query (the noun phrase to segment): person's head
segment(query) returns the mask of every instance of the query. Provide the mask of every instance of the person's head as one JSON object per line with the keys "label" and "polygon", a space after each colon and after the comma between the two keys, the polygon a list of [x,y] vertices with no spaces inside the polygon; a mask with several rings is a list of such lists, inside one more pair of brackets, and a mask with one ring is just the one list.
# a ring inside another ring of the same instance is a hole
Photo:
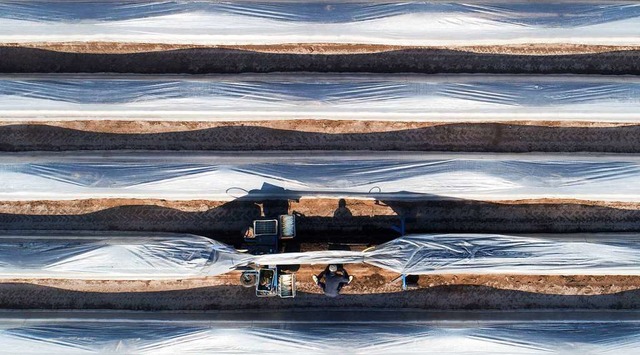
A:
{"label": "person's head", "polygon": [[335,273],[337,270],[337,266],[333,264],[329,266],[329,270],[331,273]]}

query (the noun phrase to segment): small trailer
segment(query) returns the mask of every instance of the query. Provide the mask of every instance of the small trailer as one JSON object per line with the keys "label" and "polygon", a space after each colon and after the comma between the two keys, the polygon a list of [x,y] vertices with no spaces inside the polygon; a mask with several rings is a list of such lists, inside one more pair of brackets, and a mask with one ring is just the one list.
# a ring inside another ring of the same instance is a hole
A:
{"label": "small trailer", "polygon": [[295,297],[296,288],[295,287],[295,274],[291,273],[285,273],[281,271],[276,267],[266,267],[258,270],[258,282],[256,288],[256,295],[259,297],[272,297],[277,295],[282,298],[291,298]]}
{"label": "small trailer", "polygon": [[296,278],[295,273],[285,271],[275,266],[269,266],[265,267],[260,267],[254,270],[244,271],[241,276],[241,281],[244,287],[251,287],[255,286],[256,296],[261,297],[271,297],[278,296],[282,298],[293,298],[296,294]]}
{"label": "small trailer", "polygon": [[[244,246],[247,252],[254,255],[271,254],[279,253],[282,246],[282,242],[292,240],[296,237],[295,219],[295,215],[281,215],[276,219],[266,219],[254,220],[251,227],[244,230]],[[255,286],[257,297],[271,297],[278,296],[282,298],[291,298],[295,297],[296,291],[296,280],[295,273],[285,270],[278,266],[256,266],[256,269],[244,271],[241,276],[241,284],[246,287],[251,287]]]}

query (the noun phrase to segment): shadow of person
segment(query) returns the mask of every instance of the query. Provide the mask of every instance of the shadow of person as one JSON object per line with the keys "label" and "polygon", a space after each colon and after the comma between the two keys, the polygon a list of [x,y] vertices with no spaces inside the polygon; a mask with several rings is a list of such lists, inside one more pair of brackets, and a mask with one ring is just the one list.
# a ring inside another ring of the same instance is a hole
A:
{"label": "shadow of person", "polygon": [[338,208],[334,211],[334,216],[332,217],[339,219],[351,218],[353,216],[351,211],[347,208],[345,199],[340,199],[338,204]]}

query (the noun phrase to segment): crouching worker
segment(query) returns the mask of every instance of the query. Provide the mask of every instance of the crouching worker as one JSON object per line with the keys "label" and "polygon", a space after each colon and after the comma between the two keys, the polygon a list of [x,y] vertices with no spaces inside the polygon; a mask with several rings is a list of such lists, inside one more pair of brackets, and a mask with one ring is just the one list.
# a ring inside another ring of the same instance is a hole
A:
{"label": "crouching worker", "polygon": [[314,282],[323,290],[325,295],[331,297],[337,297],[343,286],[350,284],[353,279],[353,276],[348,275],[347,271],[341,266],[339,267],[333,264],[328,266],[318,275],[312,277]]}

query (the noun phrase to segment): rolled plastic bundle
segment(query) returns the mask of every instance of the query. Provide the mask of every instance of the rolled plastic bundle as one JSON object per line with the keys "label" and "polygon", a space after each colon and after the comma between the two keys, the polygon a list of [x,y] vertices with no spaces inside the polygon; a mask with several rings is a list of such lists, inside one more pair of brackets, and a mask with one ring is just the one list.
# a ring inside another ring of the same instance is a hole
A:
{"label": "rolled plastic bundle", "polygon": [[636,321],[626,321],[620,317],[601,317],[598,312],[591,312],[588,318],[580,320],[537,319],[533,321],[528,318],[535,317],[535,312],[500,318],[488,320],[467,320],[447,321],[446,315],[439,315],[438,321],[406,322],[362,321],[358,322],[314,321],[314,313],[309,314],[303,319],[290,320],[291,314],[276,322],[229,320],[222,322],[179,320],[156,320],[139,317],[128,319],[126,313],[116,318],[105,318],[104,314],[98,315],[103,319],[78,319],[79,313],[71,314],[56,314],[60,318],[53,320],[0,320],[0,340],[5,351],[27,354],[63,353],[68,354],[101,353],[125,354],[170,353],[194,354],[227,353],[298,354],[302,352],[331,353],[335,352],[379,354],[398,353],[424,353],[425,349],[437,354],[503,353],[516,354],[537,354],[560,353],[568,354],[617,352],[632,353],[640,346],[640,324]]}
{"label": "rolled plastic bundle", "polygon": [[10,43],[76,42],[154,43],[212,45],[265,45],[298,43],[361,44],[428,46],[551,43],[606,45],[638,45],[638,29],[640,25],[640,7],[634,2],[589,2],[577,3],[565,1],[547,2],[480,1],[467,4],[448,2],[385,2],[369,1],[352,2],[302,1],[187,1],[88,1],[0,1],[0,42]]}
{"label": "rolled plastic bundle", "polygon": [[366,197],[387,200],[432,199],[511,200],[548,198],[605,201],[640,201],[640,161],[636,155],[542,154],[487,154],[355,153],[330,153],[253,152],[249,153],[98,152],[58,153],[5,153],[0,158],[0,200],[48,200],[90,198],[210,199],[215,200],[229,200],[240,197],[257,199],[338,196]]}
{"label": "rolled plastic bundle", "polygon": [[203,237],[187,234],[104,232],[91,232],[37,233],[23,234],[5,235],[0,237],[0,277],[7,278],[101,279],[175,279],[210,276],[226,273],[245,262],[246,256],[239,253],[233,248],[219,242]]}
{"label": "rolled plastic bundle", "polygon": [[522,120],[533,121],[552,120],[640,122],[640,80],[632,77],[476,75],[429,76],[331,75],[278,75],[203,76],[199,77],[163,76],[66,75],[10,76],[0,77],[0,119],[32,121],[87,119],[132,120],[199,120],[216,121],[306,119],[362,119],[420,121],[499,121]]}
{"label": "rolled plastic bundle", "polygon": [[257,255],[252,257],[252,263],[265,266],[268,265],[307,265],[330,264],[348,264],[361,263],[365,262],[365,253],[354,251],[311,251],[309,252],[299,252],[272,254]]}

